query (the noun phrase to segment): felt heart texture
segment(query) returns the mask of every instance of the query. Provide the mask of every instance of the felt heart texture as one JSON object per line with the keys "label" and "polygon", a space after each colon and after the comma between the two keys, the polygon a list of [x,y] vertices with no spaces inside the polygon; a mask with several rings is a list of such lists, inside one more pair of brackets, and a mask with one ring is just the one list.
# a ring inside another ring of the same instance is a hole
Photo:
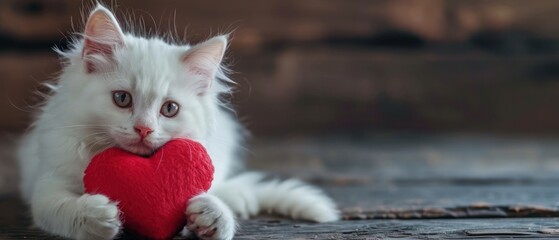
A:
{"label": "felt heart texture", "polygon": [[204,147],[200,144],[191,140],[181,139],[169,141],[149,158],[145,158],[115,147],[106,150],[94,156],[85,171],[83,180],[86,194],[103,194],[113,201],[117,202],[121,213],[120,218],[127,230],[141,236],[156,239],[169,239],[182,229],[186,222],[185,210],[189,199],[209,189],[213,178],[214,169],[211,160]]}

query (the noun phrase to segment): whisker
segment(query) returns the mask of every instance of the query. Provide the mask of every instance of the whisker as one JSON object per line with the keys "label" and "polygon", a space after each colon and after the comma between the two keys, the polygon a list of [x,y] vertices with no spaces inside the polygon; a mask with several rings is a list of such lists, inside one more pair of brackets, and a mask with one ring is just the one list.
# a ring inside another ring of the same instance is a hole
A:
{"label": "whisker", "polygon": [[159,167],[161,164],[164,158],[163,157],[164,153],[164,149],[162,149],[164,148],[160,149],[161,153],[161,156],[159,161],[158,166],[157,166],[155,171],[157,172],[159,168]]}
{"label": "whisker", "polygon": [[76,144],[80,144],[82,142],[86,141],[87,138],[92,137],[98,136],[101,135],[101,136],[105,134],[107,134],[107,132],[101,131],[99,132],[95,132],[91,134],[87,135],[83,137],[78,141],[77,140]]}
{"label": "whisker", "polygon": [[63,144],[59,146],[60,148],[67,147],[75,148],[79,147],[79,145],[83,143],[86,138],[93,137],[105,134],[107,133],[103,131],[99,132],[95,132],[91,134],[85,136],[81,138],[77,141],[71,145],[67,145]]}
{"label": "whisker", "polygon": [[[28,113],[32,113],[35,111],[29,110],[27,110],[17,106],[12,100],[9,96],[7,98],[10,105],[16,109],[23,112]],[[26,104],[28,105],[30,104]],[[26,106],[28,107],[30,106]]]}
{"label": "whisker", "polygon": [[105,137],[106,138],[101,138],[96,140],[89,144],[88,149],[88,150],[90,153],[93,152],[94,148],[95,147],[99,145],[99,146],[108,145],[109,142],[110,144],[109,138]]}
{"label": "whisker", "polygon": [[54,128],[54,129],[58,129],[75,128],[101,128],[110,127],[113,125],[67,125],[69,126],[63,126]]}

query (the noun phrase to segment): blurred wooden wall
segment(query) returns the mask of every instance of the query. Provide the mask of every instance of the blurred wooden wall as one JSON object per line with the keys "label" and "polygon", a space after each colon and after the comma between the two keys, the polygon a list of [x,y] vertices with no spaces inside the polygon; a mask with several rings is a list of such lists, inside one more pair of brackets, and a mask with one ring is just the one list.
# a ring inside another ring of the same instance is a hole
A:
{"label": "blurred wooden wall", "polygon": [[[258,1],[254,0],[220,1],[154,1],[120,0],[106,3],[116,9],[120,20],[139,23],[162,33],[170,33],[182,36],[186,29],[186,40],[197,42],[210,36],[234,30],[228,59],[236,73],[233,77],[239,84],[235,99],[240,118],[257,134],[285,133],[309,133],[377,130],[464,131],[522,133],[559,133],[559,24],[554,20],[559,11],[559,1],[553,0],[354,0]],[[59,69],[56,55],[50,50],[53,45],[65,47],[64,35],[72,31],[80,31],[83,24],[82,8],[91,8],[91,3],[72,0],[2,0],[0,4],[0,99],[0,130],[20,130],[29,124],[29,106],[37,101],[32,92],[40,82],[53,77]]]}

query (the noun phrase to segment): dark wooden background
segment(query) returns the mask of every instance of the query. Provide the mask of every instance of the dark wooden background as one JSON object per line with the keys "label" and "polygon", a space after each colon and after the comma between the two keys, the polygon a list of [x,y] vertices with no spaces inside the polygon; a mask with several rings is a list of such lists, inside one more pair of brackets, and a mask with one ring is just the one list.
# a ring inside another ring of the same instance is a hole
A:
{"label": "dark wooden background", "polygon": [[[115,9],[121,21],[140,23],[161,33],[177,35],[191,42],[196,42],[218,33],[233,32],[228,61],[236,72],[233,78],[239,83],[234,101],[240,117],[256,135],[334,133],[373,130],[391,130],[433,132],[491,132],[513,134],[559,134],[559,25],[556,20],[559,9],[559,1],[551,0],[528,1],[524,0],[367,0],[297,1],[293,0],[271,1],[184,1],[174,0],[152,1],[120,0],[105,3]],[[2,0],[0,7],[0,130],[22,130],[29,122],[29,106],[38,100],[31,94],[40,82],[53,77],[59,67],[53,46],[65,47],[69,35],[83,26],[83,10],[91,7],[92,3],[72,0]]]}

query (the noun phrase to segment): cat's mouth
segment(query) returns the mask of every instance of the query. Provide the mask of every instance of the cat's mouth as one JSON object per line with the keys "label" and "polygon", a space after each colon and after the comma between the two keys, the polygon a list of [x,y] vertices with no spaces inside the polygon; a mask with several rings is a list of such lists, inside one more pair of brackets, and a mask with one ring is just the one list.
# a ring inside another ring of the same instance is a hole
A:
{"label": "cat's mouth", "polygon": [[131,144],[129,144],[124,148],[129,151],[133,153],[144,157],[148,157],[152,155],[156,152],[158,148],[150,145],[151,144],[146,143],[143,141],[139,141],[139,142]]}

